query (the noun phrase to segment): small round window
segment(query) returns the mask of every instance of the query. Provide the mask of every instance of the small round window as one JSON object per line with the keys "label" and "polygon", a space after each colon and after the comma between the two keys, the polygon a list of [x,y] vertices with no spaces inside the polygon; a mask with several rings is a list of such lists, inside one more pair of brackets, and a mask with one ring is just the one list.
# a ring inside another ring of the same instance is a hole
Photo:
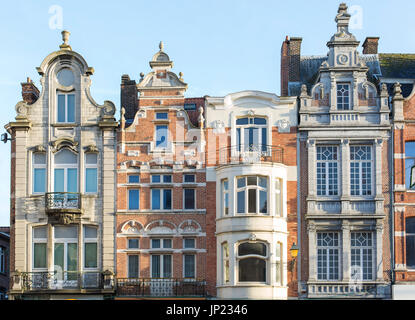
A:
{"label": "small round window", "polygon": [[63,86],[69,86],[73,85],[74,81],[74,76],[73,72],[69,69],[65,68],[65,69],[60,70],[57,75],[58,82]]}

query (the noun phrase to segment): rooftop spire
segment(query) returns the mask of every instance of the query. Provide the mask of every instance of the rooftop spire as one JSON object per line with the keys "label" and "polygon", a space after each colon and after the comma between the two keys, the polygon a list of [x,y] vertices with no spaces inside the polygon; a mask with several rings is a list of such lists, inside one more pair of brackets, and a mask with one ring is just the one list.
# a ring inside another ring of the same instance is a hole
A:
{"label": "rooftop spire", "polygon": [[61,33],[62,35],[62,39],[63,43],[60,46],[61,49],[64,50],[72,50],[71,46],[68,44],[70,33],[69,31],[65,30],[64,29]]}
{"label": "rooftop spire", "polygon": [[161,53],[163,51],[164,47],[164,45],[162,41],[160,41],[159,46]]}
{"label": "rooftop spire", "polygon": [[345,3],[341,3],[339,6],[338,13],[336,16],[335,21],[337,24],[337,33],[340,34],[349,34],[349,23],[351,15],[347,12],[348,7]]}

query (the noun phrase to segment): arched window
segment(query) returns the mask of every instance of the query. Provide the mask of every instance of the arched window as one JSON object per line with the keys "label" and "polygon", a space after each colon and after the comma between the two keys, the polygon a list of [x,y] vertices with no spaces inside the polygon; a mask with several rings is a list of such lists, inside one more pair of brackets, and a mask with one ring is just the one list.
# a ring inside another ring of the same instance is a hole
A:
{"label": "arched window", "polygon": [[243,118],[236,119],[236,137],[237,141],[238,151],[266,151],[267,139],[267,119],[258,117],[247,117]]}
{"label": "arched window", "polygon": [[238,245],[238,256],[239,282],[266,282],[267,274],[267,244],[260,242],[245,242]]}
{"label": "arched window", "polygon": [[237,200],[237,214],[268,214],[268,208],[267,204],[268,194],[268,180],[266,177],[256,176],[248,176],[244,177],[237,177],[237,186],[236,190]]}
{"label": "arched window", "polygon": [[406,264],[407,268],[415,268],[415,217],[411,217],[406,219],[406,228],[405,232],[406,238]]}
{"label": "arched window", "polygon": [[78,162],[77,155],[66,149],[64,149],[56,154],[55,153],[54,162],[54,192],[78,192]]}

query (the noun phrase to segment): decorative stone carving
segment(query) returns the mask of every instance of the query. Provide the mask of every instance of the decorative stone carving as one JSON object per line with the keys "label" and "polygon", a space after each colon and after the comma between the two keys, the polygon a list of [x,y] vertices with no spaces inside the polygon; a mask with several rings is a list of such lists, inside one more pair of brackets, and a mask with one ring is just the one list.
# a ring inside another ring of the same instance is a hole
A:
{"label": "decorative stone carving", "polygon": [[68,137],[61,137],[56,140],[51,142],[52,148],[52,152],[56,153],[57,152],[61,150],[63,148],[67,148],[71,150],[76,153],[78,153],[77,146],[78,148],[78,142],[74,141],[72,138]]}
{"label": "decorative stone carving", "polygon": [[46,152],[46,150],[44,146],[42,145],[38,145],[34,147],[33,148],[33,152],[41,153],[42,152]]}
{"label": "decorative stone carving", "polygon": [[105,118],[105,116],[109,116],[113,117],[115,113],[116,109],[114,103],[110,101],[106,100],[105,102],[104,100],[104,105],[102,107],[102,114]]}
{"label": "decorative stone carving", "polygon": [[216,120],[212,122],[213,133],[218,134],[226,133],[225,132],[225,125],[223,121],[219,120]]}
{"label": "decorative stone carving", "polygon": [[249,116],[254,116],[255,115],[255,111],[252,109],[248,111],[247,114]]}
{"label": "decorative stone carving", "polygon": [[98,148],[94,145],[89,145],[85,147],[85,152],[88,153],[97,153],[99,152]]}
{"label": "decorative stone carving", "polygon": [[26,102],[22,101],[21,101],[16,104],[15,109],[17,113],[17,116],[14,118],[17,120],[27,120],[28,108],[29,107]]}
{"label": "decorative stone carving", "polygon": [[251,233],[249,237],[249,241],[256,241],[257,239],[257,238],[256,234],[252,233]]}
{"label": "decorative stone carving", "polygon": [[284,119],[277,121],[278,127],[278,131],[281,133],[289,133],[290,131],[291,126],[289,121],[285,119]]}
{"label": "decorative stone carving", "polygon": [[343,54],[340,54],[337,56],[337,60],[340,65],[344,65],[348,62],[348,58],[347,55]]}

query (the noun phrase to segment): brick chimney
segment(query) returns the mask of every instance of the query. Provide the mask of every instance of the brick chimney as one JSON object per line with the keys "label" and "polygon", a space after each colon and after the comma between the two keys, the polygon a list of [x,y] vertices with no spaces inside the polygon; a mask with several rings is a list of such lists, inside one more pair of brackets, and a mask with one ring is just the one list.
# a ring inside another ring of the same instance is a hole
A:
{"label": "brick chimney", "polygon": [[135,79],[131,81],[128,75],[124,74],[121,78],[121,108],[125,108],[125,119],[133,119],[138,109],[138,93]]}
{"label": "brick chimney", "polygon": [[294,37],[289,38],[288,35],[283,43],[281,50],[281,96],[288,96],[288,82],[300,82],[300,70],[301,48],[302,38]]}
{"label": "brick chimney", "polygon": [[36,86],[30,78],[28,77],[26,82],[21,83],[22,89],[22,95],[23,101],[30,105],[36,102],[39,97],[40,92]]}
{"label": "brick chimney", "polygon": [[363,54],[377,54],[378,52],[378,45],[379,37],[367,37],[364,42],[362,46],[363,48]]}

